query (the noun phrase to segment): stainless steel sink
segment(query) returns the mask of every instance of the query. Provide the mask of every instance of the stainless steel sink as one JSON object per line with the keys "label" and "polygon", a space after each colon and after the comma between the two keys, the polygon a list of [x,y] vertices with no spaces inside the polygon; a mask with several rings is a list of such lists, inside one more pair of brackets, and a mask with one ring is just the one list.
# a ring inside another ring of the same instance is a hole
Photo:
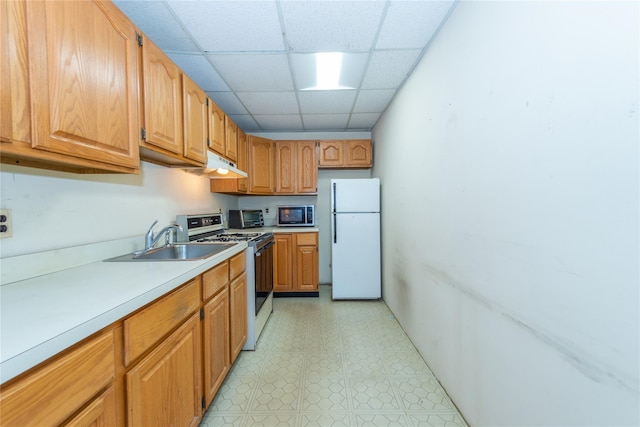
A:
{"label": "stainless steel sink", "polygon": [[107,262],[153,261],[187,261],[204,259],[221,252],[236,244],[237,243],[213,244],[201,244],[173,244],[144,251],[135,252],[114,258],[106,259]]}

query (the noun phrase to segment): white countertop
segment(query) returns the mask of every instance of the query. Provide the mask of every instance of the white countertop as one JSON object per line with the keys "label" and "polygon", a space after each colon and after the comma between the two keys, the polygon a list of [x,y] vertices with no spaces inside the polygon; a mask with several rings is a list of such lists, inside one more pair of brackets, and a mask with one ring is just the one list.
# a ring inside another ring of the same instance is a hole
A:
{"label": "white countertop", "polygon": [[68,347],[126,316],[139,308],[172,290],[219,263],[246,249],[247,244],[243,242],[205,260],[189,261],[141,262],[94,262],[60,271],[10,283],[0,286],[0,383],[7,381]]}
{"label": "white countertop", "polygon": [[233,229],[225,230],[231,232],[261,232],[284,233],[290,233],[313,232],[319,232],[319,227],[288,227],[268,226],[259,228],[237,229]]}

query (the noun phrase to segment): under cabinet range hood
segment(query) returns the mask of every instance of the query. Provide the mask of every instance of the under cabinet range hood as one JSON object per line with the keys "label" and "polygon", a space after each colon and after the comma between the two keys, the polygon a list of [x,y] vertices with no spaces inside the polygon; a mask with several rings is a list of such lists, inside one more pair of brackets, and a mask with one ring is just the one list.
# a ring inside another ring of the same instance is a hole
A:
{"label": "under cabinet range hood", "polygon": [[207,156],[208,158],[206,166],[202,167],[187,167],[181,166],[180,168],[191,173],[212,178],[247,178],[247,173],[238,169],[235,164],[224,158],[208,150]]}

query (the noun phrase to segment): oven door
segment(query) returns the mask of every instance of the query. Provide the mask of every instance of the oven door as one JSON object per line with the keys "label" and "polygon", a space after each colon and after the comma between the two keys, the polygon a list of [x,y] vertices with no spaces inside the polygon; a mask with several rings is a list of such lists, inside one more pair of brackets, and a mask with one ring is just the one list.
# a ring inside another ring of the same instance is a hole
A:
{"label": "oven door", "polygon": [[257,250],[254,257],[255,269],[255,276],[256,316],[269,295],[273,290],[273,247],[276,241],[272,240],[262,247]]}

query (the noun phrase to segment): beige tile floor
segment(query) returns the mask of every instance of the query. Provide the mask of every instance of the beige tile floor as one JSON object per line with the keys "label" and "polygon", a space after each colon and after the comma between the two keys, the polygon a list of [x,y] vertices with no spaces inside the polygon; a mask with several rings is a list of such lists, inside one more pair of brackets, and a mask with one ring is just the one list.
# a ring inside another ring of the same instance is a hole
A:
{"label": "beige tile floor", "polygon": [[331,301],[329,286],[320,286],[320,298],[279,298],[274,300],[274,310],[258,342],[256,351],[242,351],[204,418],[201,426],[418,426],[462,427],[467,425],[385,304],[380,301]]}

